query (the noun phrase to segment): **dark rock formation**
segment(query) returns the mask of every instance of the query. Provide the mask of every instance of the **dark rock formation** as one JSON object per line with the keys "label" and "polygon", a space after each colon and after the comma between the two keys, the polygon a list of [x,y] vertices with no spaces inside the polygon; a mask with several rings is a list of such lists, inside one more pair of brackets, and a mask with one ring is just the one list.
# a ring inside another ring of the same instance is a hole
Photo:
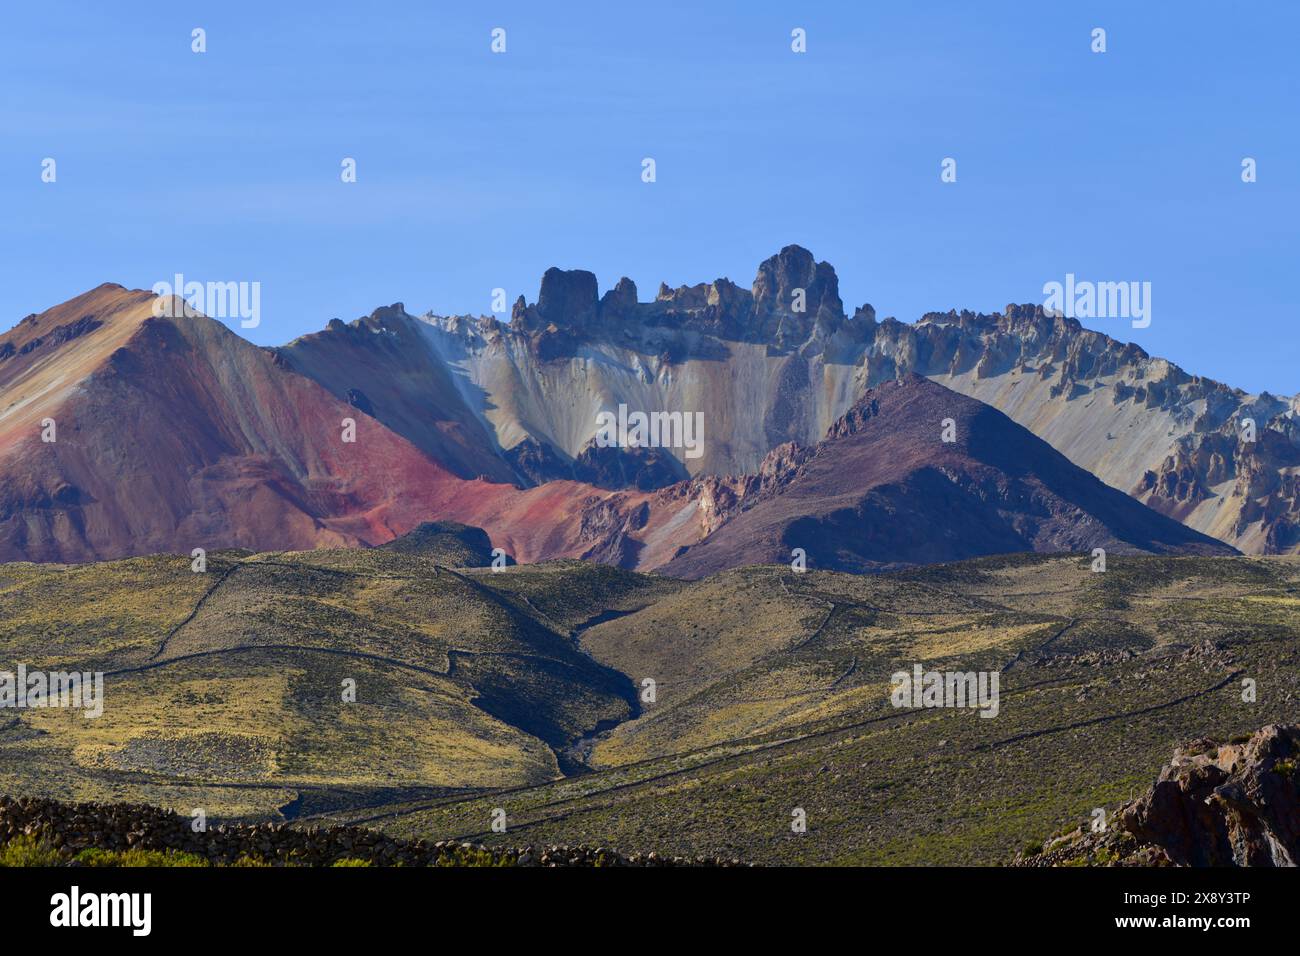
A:
{"label": "dark rock formation", "polygon": [[518,475],[523,486],[538,485],[552,480],[573,478],[573,466],[548,443],[529,436],[502,454],[505,459]]}
{"label": "dark rock formation", "polygon": [[502,454],[519,475],[521,485],[530,486],[556,480],[572,480],[609,490],[634,489],[645,491],[665,488],[690,477],[677,459],[661,448],[612,446],[602,447],[592,441],[570,463],[548,443],[530,436]]}
{"label": "dark rock formation", "polygon": [[627,277],[622,277],[614,288],[607,291],[600,301],[599,309],[602,322],[611,323],[616,322],[632,315],[637,307],[637,289],[635,283]]}
{"label": "dark rock formation", "polygon": [[663,449],[644,447],[601,447],[593,443],[583,449],[573,463],[572,478],[599,487],[613,490],[631,488],[647,491],[666,487],[689,477],[679,461]]}
{"label": "dark rock formation", "polygon": [[796,347],[808,341],[817,330],[825,336],[835,331],[845,319],[843,305],[838,293],[838,281],[834,270],[827,262],[816,263],[810,251],[792,244],[761,264],[752,291],[757,337],[780,348]]}
{"label": "dark rock formation", "polygon": [[1110,815],[1111,826],[1099,835],[1083,828],[1048,842],[1042,852],[1018,861],[1023,865],[1044,866],[1070,864],[1291,867],[1300,863],[1300,725],[1268,725],[1250,736],[1219,744],[1203,739],[1175,751],[1174,758],[1148,792]]}
{"label": "dark rock formation", "polygon": [[583,270],[562,270],[553,267],[544,272],[535,311],[543,322],[582,329],[588,326],[597,314],[598,304],[597,281],[593,273]]}
{"label": "dark rock formation", "polygon": [[[453,567],[487,567],[491,565],[493,547],[489,536],[483,529],[451,521],[424,522],[411,531],[381,546],[380,549],[405,554],[413,554],[432,558],[443,564]],[[515,564],[514,559],[507,557],[507,564]]]}
{"label": "dark rock formation", "polygon": [[364,393],[360,389],[354,388],[349,388],[346,393],[346,399],[348,404],[368,415],[374,416],[374,409],[373,405]]}

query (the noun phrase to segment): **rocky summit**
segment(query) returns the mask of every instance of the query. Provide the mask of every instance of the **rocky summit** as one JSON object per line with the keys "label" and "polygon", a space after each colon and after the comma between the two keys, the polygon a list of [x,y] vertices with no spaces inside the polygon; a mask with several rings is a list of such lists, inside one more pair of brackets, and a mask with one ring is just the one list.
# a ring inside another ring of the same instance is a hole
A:
{"label": "rocky summit", "polygon": [[[680,467],[693,476],[753,474],[768,453],[787,441],[810,446],[871,387],[914,372],[997,408],[1102,480],[1185,524],[1250,553],[1290,553],[1300,546],[1300,509],[1289,473],[1300,460],[1295,401],[1285,396],[1253,395],[1195,374],[1035,304],[1009,305],[999,312],[930,312],[913,323],[878,317],[870,304],[846,311],[833,267],[799,246],[789,246],[760,264],[749,289],[726,278],[692,285],[661,285],[653,301],[639,301],[636,285],[625,277],[601,296],[592,272],[548,269],[535,306],[520,298],[508,323],[488,317],[411,316],[392,309],[294,341],[280,351],[294,367],[342,395],[339,369],[365,394],[368,358],[348,358],[357,346],[383,351],[391,341],[421,342],[403,361],[429,367],[413,390],[398,394],[387,381],[374,381],[376,416],[402,430],[404,422],[437,420],[443,433],[485,432],[517,483],[576,477],[573,465],[591,442],[596,412],[625,403],[639,408],[701,411],[713,436],[699,460],[676,454]],[[458,474],[504,474],[500,466],[471,462],[443,443],[439,460]],[[675,480],[670,468],[650,479],[631,469],[638,482]],[[402,432],[419,445],[427,424]],[[446,377],[449,368],[456,390],[440,384]]]}

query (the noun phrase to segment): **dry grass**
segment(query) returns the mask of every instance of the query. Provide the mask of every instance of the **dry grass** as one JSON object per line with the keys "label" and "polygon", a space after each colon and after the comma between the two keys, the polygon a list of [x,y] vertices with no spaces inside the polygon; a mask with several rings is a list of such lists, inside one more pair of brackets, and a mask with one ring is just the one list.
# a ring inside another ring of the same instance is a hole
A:
{"label": "dry grass", "polygon": [[[872,577],[749,567],[690,584],[575,563],[455,572],[421,556],[361,551],[216,557],[206,577],[175,569],[177,559],[153,558],[76,568],[0,566],[0,596],[16,597],[0,629],[0,644],[10,659],[114,669],[101,721],[62,711],[5,712],[0,720],[0,790],[73,799],[132,800],[225,817],[274,818],[280,809],[352,819],[375,817],[399,835],[499,839],[486,828],[493,807],[504,806],[511,822],[506,842],[604,843],[620,850],[717,854],[770,862],[991,863],[1147,785],[1180,740],[1246,732],[1272,720],[1300,720],[1300,560],[1112,558],[1106,574],[1093,574],[1085,557],[1005,557]],[[1001,714],[990,721],[968,710],[895,710],[888,701],[889,675],[916,663],[935,669],[990,670],[1001,674]],[[560,768],[577,738],[615,724],[593,744],[593,772],[565,778]],[[656,679],[657,700],[629,722],[629,698],[645,676]],[[788,827],[793,806],[807,810],[810,832],[796,836]],[[1258,681],[1259,701],[1245,705],[1237,685],[1244,674]],[[342,681],[356,680],[358,702],[342,704]]]}

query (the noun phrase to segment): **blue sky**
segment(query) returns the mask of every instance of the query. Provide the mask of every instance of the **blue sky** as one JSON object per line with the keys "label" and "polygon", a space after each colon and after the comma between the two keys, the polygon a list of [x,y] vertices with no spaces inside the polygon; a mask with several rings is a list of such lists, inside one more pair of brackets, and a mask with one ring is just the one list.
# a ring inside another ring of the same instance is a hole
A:
{"label": "blue sky", "polygon": [[[182,271],[190,279],[261,282],[263,322],[247,336],[269,345],[399,300],[413,312],[488,313],[492,288],[533,299],[545,267],[590,268],[604,290],[626,273],[648,300],[658,286],[728,277],[747,286],[760,260],[794,241],[836,266],[847,307],[865,303],[910,322],[925,311],[1043,301],[1042,284],[1065,277],[1152,282],[1152,326],[1138,331],[1119,318],[1085,323],[1199,372],[1251,390],[1300,391],[1300,162],[1299,4],[997,2],[539,3],[317,2],[294,11],[269,2],[6,4],[0,41],[0,200],[6,237],[0,275],[0,328],[107,280],[144,288]],[[358,160],[358,183],[340,183],[342,157]],[[790,29],[807,30],[808,53],[790,52]],[[190,30],[207,29],[208,53],[191,53]],[[1258,160],[1258,183],[1240,182],[1244,156]],[[940,183],[942,158],[957,159],[958,182]],[[507,29],[507,53],[490,53],[492,28]],[[1107,29],[1107,53],[1090,52],[1090,30]],[[57,159],[57,183],[40,182],[42,158]],[[641,182],[641,159],[656,159],[657,183]]]}

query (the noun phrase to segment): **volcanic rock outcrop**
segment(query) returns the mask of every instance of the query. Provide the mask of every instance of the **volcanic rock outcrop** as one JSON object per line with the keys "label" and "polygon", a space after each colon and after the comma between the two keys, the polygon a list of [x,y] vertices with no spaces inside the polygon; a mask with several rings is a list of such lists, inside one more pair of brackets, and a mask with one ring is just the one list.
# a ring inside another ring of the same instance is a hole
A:
{"label": "volcanic rock outcrop", "polygon": [[1043,866],[1088,863],[1139,865],[1295,867],[1300,860],[1300,726],[1275,724],[1225,744],[1202,739],[1175,751],[1173,762],[1162,771],[1156,784],[1145,794],[1113,813],[1110,826],[1100,834],[1081,829],[1047,842],[1042,851],[1020,861],[1023,865]]}

